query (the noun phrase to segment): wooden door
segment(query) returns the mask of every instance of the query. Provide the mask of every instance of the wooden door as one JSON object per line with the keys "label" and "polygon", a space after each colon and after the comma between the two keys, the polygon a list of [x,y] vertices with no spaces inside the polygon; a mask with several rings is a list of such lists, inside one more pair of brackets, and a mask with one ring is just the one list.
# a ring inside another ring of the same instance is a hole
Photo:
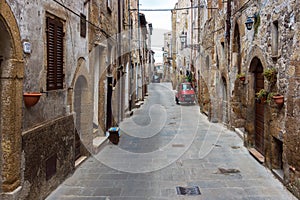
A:
{"label": "wooden door", "polygon": [[[255,106],[255,146],[258,151],[263,155],[264,155],[264,104],[265,103],[256,101]],[[260,90],[264,88],[264,78],[262,73],[260,72],[256,73],[255,74],[255,92],[259,92]]]}

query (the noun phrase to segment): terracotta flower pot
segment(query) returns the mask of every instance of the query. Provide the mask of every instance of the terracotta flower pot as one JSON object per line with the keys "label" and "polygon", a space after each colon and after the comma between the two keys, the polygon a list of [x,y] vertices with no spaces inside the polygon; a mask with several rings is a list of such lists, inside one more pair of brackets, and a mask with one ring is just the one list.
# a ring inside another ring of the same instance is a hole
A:
{"label": "terracotta flower pot", "polygon": [[284,96],[280,95],[275,95],[272,97],[275,103],[279,105],[282,105],[284,102]]}
{"label": "terracotta flower pot", "polygon": [[243,77],[239,77],[240,81],[245,81],[245,76],[241,76]]}
{"label": "terracotta flower pot", "polygon": [[40,97],[42,94],[37,92],[33,92],[31,93],[24,93],[23,96],[24,103],[26,107],[31,107],[33,106],[39,101]]}

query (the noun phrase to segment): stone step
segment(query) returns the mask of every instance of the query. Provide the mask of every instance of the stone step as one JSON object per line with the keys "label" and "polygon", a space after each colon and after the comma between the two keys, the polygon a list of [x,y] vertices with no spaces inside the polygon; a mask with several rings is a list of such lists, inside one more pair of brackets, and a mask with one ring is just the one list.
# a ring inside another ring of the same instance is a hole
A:
{"label": "stone step", "polygon": [[254,148],[249,148],[248,150],[253,157],[254,155],[254,159],[255,157],[260,163],[264,163],[265,159],[265,157]]}

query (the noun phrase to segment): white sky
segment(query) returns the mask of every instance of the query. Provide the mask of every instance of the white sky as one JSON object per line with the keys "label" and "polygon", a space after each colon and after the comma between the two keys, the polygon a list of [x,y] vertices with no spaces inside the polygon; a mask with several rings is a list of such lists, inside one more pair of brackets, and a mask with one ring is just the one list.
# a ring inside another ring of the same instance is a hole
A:
{"label": "white sky", "polygon": [[[161,50],[164,44],[164,33],[171,31],[171,11],[140,11],[145,14],[146,20],[148,23],[152,23],[153,27],[152,44],[152,50],[155,51],[155,58],[156,62],[162,62],[162,52]],[[140,5],[140,9],[172,9],[178,1],[179,0],[139,0]]]}
{"label": "white sky", "polygon": [[[140,11],[143,12],[146,16],[146,21],[152,23],[154,28],[171,30],[171,11]],[[141,0],[138,2],[142,5],[140,5],[140,9],[172,9],[178,1],[179,0]]]}

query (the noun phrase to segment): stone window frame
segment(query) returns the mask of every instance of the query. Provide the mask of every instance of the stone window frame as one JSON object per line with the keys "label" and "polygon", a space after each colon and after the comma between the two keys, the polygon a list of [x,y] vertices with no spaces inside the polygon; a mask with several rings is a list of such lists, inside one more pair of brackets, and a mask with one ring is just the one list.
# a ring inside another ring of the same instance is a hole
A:
{"label": "stone window frame", "polygon": [[[65,73],[64,74],[65,68],[65,21],[62,19],[56,16],[49,13],[49,15],[47,12],[46,19],[46,52],[47,66],[46,85],[47,91],[50,91],[64,89]],[[52,29],[53,38],[49,37],[51,35],[49,31],[52,30],[49,28],[53,28]],[[51,41],[54,46],[52,50],[50,43]],[[58,48],[56,47],[60,47],[58,52],[57,53]]]}
{"label": "stone window frame", "polygon": [[87,31],[86,32],[87,28],[87,24],[86,15],[85,15],[82,13],[80,13],[80,36],[84,38],[86,38],[86,33]]}
{"label": "stone window frame", "polygon": [[274,20],[271,24],[272,27],[271,32],[271,42],[272,40],[271,45],[272,43],[271,48],[272,54],[271,54],[273,58],[277,58],[279,54],[279,24],[278,20]]}

